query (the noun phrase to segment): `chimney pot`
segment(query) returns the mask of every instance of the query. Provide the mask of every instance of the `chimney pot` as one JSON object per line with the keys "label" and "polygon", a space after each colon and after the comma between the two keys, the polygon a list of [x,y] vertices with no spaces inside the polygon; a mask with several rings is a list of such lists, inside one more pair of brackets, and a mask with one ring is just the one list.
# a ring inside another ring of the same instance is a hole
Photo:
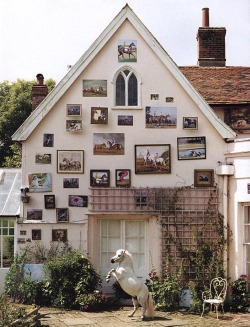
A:
{"label": "chimney pot", "polygon": [[203,8],[202,11],[202,27],[209,27],[209,8]]}

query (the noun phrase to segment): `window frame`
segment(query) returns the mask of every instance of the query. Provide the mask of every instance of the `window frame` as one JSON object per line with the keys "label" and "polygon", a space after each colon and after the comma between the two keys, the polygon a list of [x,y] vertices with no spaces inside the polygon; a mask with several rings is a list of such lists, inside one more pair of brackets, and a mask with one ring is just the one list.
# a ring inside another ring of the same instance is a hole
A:
{"label": "window frame", "polygon": [[[5,266],[4,263],[4,251],[5,247],[4,244],[4,240],[7,238],[13,238],[13,258],[14,260],[15,250],[15,236],[16,230],[15,221],[11,219],[3,218],[1,216],[0,223],[0,269],[3,268],[10,268],[10,266]],[[7,226],[4,226],[3,222],[7,222]],[[12,228],[13,230],[14,234],[10,233],[10,231]],[[13,226],[9,226],[11,222],[13,224]],[[5,234],[5,229],[8,232],[6,233]]]}
{"label": "window frame", "polygon": [[[126,65],[121,67],[115,72],[112,83],[113,85],[113,96],[114,94],[113,101],[113,105],[112,109],[144,109],[142,108],[141,99],[141,87],[142,81],[140,75],[130,66]],[[129,106],[128,103],[128,84],[129,78],[133,73],[137,80],[137,106]],[[124,78],[125,82],[125,105],[116,105],[116,82],[118,77],[121,72]],[[129,73],[127,75],[123,72],[127,70]]]}

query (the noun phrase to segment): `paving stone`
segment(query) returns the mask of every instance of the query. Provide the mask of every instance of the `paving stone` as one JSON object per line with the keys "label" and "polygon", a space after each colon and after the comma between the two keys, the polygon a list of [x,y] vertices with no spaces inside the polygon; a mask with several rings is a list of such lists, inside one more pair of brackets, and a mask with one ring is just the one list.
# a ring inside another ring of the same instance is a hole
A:
{"label": "paving stone", "polygon": [[96,323],[94,321],[89,319],[85,317],[79,317],[81,318],[71,317],[73,318],[68,317],[70,318],[66,318],[62,320],[61,321],[61,322],[68,326],[87,325],[92,325]]}

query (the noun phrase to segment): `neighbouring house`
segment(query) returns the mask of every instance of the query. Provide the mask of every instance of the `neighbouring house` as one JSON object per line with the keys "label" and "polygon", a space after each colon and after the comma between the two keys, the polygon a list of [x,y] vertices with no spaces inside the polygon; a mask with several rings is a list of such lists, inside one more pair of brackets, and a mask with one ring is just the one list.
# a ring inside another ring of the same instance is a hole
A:
{"label": "neighbouring house", "polygon": [[[35,90],[42,101],[12,137],[22,144],[22,184],[29,196],[21,204],[20,214],[16,226],[16,246],[19,251],[26,246],[26,238],[49,247],[51,242],[68,241],[75,248],[89,255],[94,264],[105,277],[111,267],[110,258],[118,248],[125,248],[132,252],[138,277],[146,279],[153,264],[157,271],[161,271],[168,251],[179,260],[178,245],[169,243],[172,238],[186,240],[185,247],[193,248],[193,227],[198,226],[204,233],[204,240],[218,237],[211,222],[207,230],[208,220],[217,220],[219,211],[223,216],[225,227],[228,223],[232,232],[232,241],[225,256],[226,274],[234,280],[244,273],[250,277],[250,242],[249,238],[250,218],[250,153],[249,80],[250,67],[225,67],[225,29],[208,27],[208,9],[203,9],[203,26],[198,30],[199,66],[189,67],[178,67],[130,7],[126,5],[52,91],[47,95],[45,90],[39,92],[39,87],[44,88],[41,73]],[[177,188],[182,190],[181,197],[174,202],[176,217],[173,216],[172,200]],[[211,39],[217,51],[209,52],[206,48],[211,49]],[[193,267],[186,267],[191,275]]]}
{"label": "neighbouring house", "polygon": [[14,258],[14,254],[17,250],[17,243],[16,241],[18,237],[22,237],[25,241],[27,236],[17,236],[16,221],[20,214],[20,199],[21,177],[21,169],[10,169],[2,168],[0,171],[0,293],[2,293],[4,289],[4,284],[5,276],[9,269],[12,263]]}

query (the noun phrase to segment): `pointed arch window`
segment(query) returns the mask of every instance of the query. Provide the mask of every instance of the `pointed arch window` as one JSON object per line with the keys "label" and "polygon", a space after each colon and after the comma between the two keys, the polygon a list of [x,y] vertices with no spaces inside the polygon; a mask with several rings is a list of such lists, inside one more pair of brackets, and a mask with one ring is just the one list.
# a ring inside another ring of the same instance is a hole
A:
{"label": "pointed arch window", "polygon": [[139,86],[138,77],[136,73],[131,69],[127,68],[123,68],[122,70],[119,70],[115,77],[114,81],[115,87],[115,106],[128,107],[138,107],[139,103]]}

